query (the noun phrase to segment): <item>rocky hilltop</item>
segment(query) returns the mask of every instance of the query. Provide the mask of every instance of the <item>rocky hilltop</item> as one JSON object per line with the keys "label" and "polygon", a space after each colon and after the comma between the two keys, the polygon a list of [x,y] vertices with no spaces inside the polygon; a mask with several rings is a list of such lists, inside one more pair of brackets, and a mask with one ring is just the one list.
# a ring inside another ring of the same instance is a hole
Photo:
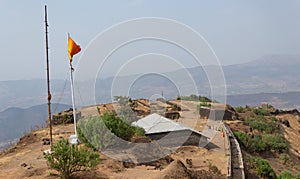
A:
{"label": "rocky hilltop", "polygon": [[[268,162],[277,176],[284,172],[288,172],[295,177],[300,169],[299,141],[300,121],[299,111],[287,111],[277,110],[270,106],[256,107],[251,107],[247,106],[234,108],[227,106],[225,107],[233,113],[234,118],[224,120],[222,125],[209,129],[216,132],[214,137],[210,139],[210,143],[204,147],[193,146],[189,145],[180,147],[166,157],[149,163],[133,163],[115,160],[108,156],[100,152],[100,163],[95,170],[78,172],[74,176],[78,178],[172,178],[223,178],[241,176],[248,178],[258,178],[262,175],[257,171],[257,159],[259,158]],[[49,137],[49,128],[44,128],[32,132],[22,137],[16,145],[2,152],[0,159],[0,178],[59,178],[56,171],[49,168],[46,161],[43,156],[43,151],[49,149],[49,145],[44,145],[43,140]],[[131,109],[141,118],[155,112],[172,120],[190,127],[200,132],[206,130],[208,119],[200,115],[198,111],[201,103],[194,101],[175,100],[171,101],[158,100],[153,102],[143,99],[130,101]],[[83,120],[85,117],[102,114],[107,112],[114,113],[119,109],[120,105],[112,103],[86,107],[79,109]],[[277,148],[268,144],[258,149],[253,146],[248,146],[250,140],[260,138],[256,136],[260,136],[262,140],[271,136],[281,136],[282,140],[286,141],[288,148]],[[67,138],[74,133],[74,129],[73,124],[64,123],[53,126],[53,138],[55,143],[62,138]],[[235,152],[234,151],[236,147],[240,148],[242,153],[243,174],[238,174],[234,169]],[[231,134],[235,136],[239,146],[232,145],[232,137],[227,130],[232,131]],[[266,125],[274,127],[267,130],[258,127],[255,122],[259,122],[260,125]],[[206,103],[207,107],[212,109],[216,106],[220,107],[222,104]],[[147,141],[135,139],[130,139],[135,142],[141,142],[147,147]],[[125,152],[124,156],[131,156],[130,152]],[[248,139],[248,144],[241,136]],[[226,125],[230,126],[226,131]]]}

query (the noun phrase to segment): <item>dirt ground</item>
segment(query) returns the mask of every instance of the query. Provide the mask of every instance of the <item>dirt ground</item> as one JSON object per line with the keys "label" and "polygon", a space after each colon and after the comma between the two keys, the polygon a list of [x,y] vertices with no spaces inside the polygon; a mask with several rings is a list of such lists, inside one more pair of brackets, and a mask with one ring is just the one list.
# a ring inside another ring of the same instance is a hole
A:
{"label": "dirt ground", "polygon": [[[202,176],[202,178],[207,178],[211,177],[216,178],[224,178],[227,173],[227,164],[228,156],[225,154],[228,153],[228,148],[224,147],[224,140],[221,136],[221,132],[217,131],[216,135],[211,142],[215,145],[211,145],[206,148],[202,148],[195,146],[187,146],[179,148],[178,150],[170,155],[172,162],[163,165],[163,167],[159,168],[149,165],[136,165],[130,168],[126,168],[122,162],[114,160],[105,155],[100,153],[100,164],[97,166],[95,171],[83,172],[76,174],[76,178],[160,178],[188,178],[192,176]],[[5,151],[0,157],[0,178],[59,178],[56,171],[50,169],[47,165],[47,163],[43,156],[43,151],[49,149],[50,145],[42,145],[42,138],[48,138],[49,134],[49,129],[45,128],[31,133],[23,137],[18,144],[9,150]],[[181,117],[178,121],[194,128],[201,129],[205,125],[205,121],[199,121],[196,112],[196,105],[185,101],[185,103],[181,104],[184,109],[181,113]],[[70,135],[74,133],[74,128],[73,124],[69,124],[65,125],[53,126],[53,138],[54,142],[59,140],[61,138],[69,138]],[[83,116],[96,115],[97,111],[95,107],[88,107],[81,110]],[[211,166],[215,166],[219,170],[219,174],[215,174],[211,170]]]}
{"label": "dirt ground", "polygon": [[[227,162],[227,157],[222,149],[222,146],[217,146],[211,149],[201,148],[194,146],[186,146],[179,149],[174,153],[169,156],[174,160],[162,169],[158,169],[154,166],[141,165],[130,168],[125,168],[122,162],[116,161],[102,154],[100,156],[101,163],[97,167],[95,171],[86,173],[82,172],[76,175],[78,179],[83,176],[89,178],[97,177],[98,178],[160,178],[174,172],[178,171],[177,164],[179,160],[184,165],[183,169],[203,171],[207,171],[209,175],[214,175],[213,173],[209,173],[209,165],[210,163],[214,165],[220,170],[221,174],[226,174]],[[48,136],[48,129],[43,129],[31,133],[23,137],[21,141],[7,153],[1,155],[0,160],[0,178],[60,178],[56,175],[49,175],[58,173],[50,169],[47,165],[46,161],[43,157],[43,151],[50,147],[42,144],[42,139]],[[61,125],[53,127],[54,141],[56,141],[63,137],[66,138],[73,133],[73,124]],[[187,164],[186,159],[191,159],[192,163],[191,166]],[[185,179],[186,172],[181,176]],[[213,140],[218,140],[217,138]]]}

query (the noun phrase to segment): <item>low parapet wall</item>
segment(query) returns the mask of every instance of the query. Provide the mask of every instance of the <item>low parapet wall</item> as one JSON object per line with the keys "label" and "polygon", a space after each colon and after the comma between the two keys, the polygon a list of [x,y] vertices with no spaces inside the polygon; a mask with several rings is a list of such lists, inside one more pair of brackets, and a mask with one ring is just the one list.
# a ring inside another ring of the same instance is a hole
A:
{"label": "low parapet wall", "polygon": [[223,128],[225,132],[225,137],[227,141],[226,144],[228,148],[226,155],[228,155],[228,159],[227,166],[228,164],[227,171],[227,178],[230,179],[232,178],[232,174],[231,161],[231,150],[230,152],[231,147],[230,142],[229,135],[231,135],[231,134],[228,129],[228,126],[227,125],[223,123]]}
{"label": "low parapet wall", "polygon": [[[224,128],[227,135],[228,135],[228,139],[233,139],[235,145],[238,152],[238,160],[239,160],[238,162],[240,163],[239,168],[241,171],[241,178],[244,179],[245,179],[244,166],[242,154],[242,152],[239,144],[233,133],[227,124],[224,124]],[[228,178],[234,178],[233,175],[232,170],[233,170],[231,163],[230,166],[228,174]],[[232,156],[230,153],[230,163],[234,162],[232,160]],[[232,147],[229,143],[230,147],[230,152]]]}

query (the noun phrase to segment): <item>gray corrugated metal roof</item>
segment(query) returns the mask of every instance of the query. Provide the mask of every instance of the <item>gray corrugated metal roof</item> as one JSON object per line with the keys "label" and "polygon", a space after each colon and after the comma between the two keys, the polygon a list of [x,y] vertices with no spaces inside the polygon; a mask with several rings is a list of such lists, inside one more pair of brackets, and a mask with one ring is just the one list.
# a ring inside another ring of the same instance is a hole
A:
{"label": "gray corrugated metal roof", "polygon": [[192,131],[201,135],[202,135],[200,132],[193,129],[185,125],[178,123],[159,115],[159,114],[154,113],[152,114],[147,116],[131,124],[142,128],[145,130],[146,134],[150,134],[168,132],[175,131],[188,130]]}

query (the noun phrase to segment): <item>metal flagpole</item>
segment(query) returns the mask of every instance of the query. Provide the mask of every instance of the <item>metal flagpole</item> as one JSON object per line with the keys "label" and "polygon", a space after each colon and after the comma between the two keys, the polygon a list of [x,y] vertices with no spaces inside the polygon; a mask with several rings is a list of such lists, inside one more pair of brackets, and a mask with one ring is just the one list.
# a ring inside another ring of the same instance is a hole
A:
{"label": "metal flagpole", "polygon": [[72,62],[70,62],[70,74],[71,90],[72,101],[73,111],[74,127],[75,135],[77,138],[76,120],[76,113],[75,102],[74,93],[73,78],[73,72],[74,70],[72,66]]}
{"label": "metal flagpole", "polygon": [[[72,59],[73,55],[81,51],[80,46],[79,46],[71,39],[69,33],[68,35],[68,50],[70,61],[70,75],[71,93],[72,101],[73,111],[74,129],[75,134],[70,136],[70,143],[73,144],[78,144],[79,142],[77,134],[76,123],[76,111],[75,102],[74,91],[73,76],[73,72],[74,70],[72,66]],[[75,51],[73,51],[73,45],[75,45]],[[71,46],[69,45],[71,44]],[[71,43],[70,42],[71,40]]]}
{"label": "metal flagpole", "polygon": [[70,60],[70,76],[71,92],[72,102],[73,112],[74,128],[75,134],[70,136],[70,142],[72,145],[77,144],[79,143],[78,136],[77,137],[76,121],[76,113],[75,100],[74,93],[73,76],[73,72],[74,70],[72,66],[72,60]]}
{"label": "metal flagpole", "polygon": [[47,7],[45,4],[45,27],[46,43],[46,58],[47,74],[47,82],[48,98],[48,123],[50,130],[50,147],[51,147],[53,143],[52,136],[52,128],[51,111],[51,99],[50,86],[50,82],[49,67],[49,63],[48,42],[48,30],[47,13]]}

